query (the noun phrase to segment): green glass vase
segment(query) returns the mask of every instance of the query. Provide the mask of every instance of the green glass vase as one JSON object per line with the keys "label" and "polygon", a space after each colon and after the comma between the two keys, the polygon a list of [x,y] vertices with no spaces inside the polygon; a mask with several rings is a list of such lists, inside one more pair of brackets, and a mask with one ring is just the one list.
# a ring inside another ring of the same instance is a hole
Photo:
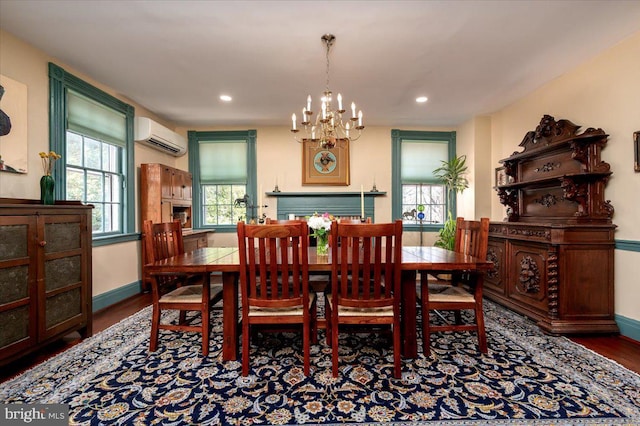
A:
{"label": "green glass vase", "polygon": [[41,203],[47,205],[52,205],[55,203],[54,188],[54,178],[50,175],[45,175],[40,178]]}

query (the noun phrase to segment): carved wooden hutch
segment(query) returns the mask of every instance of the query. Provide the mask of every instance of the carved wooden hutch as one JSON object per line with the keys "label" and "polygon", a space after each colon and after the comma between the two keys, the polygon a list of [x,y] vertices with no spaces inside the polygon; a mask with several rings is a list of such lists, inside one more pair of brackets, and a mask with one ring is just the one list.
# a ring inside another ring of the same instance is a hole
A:
{"label": "carved wooden hutch", "polygon": [[501,204],[506,205],[507,217],[504,222],[491,222],[488,257],[494,264],[494,269],[487,274],[485,282],[486,296],[537,321],[542,329],[553,334],[606,333],[619,332],[614,317],[614,226],[612,222],[613,207],[604,197],[605,186],[611,174],[610,165],[600,159],[600,152],[607,142],[608,135],[601,129],[590,128],[578,133],[580,127],[567,120],[557,120],[545,114],[535,131],[528,132],[520,145],[524,149],[500,161],[504,167],[505,179],[495,183]]}

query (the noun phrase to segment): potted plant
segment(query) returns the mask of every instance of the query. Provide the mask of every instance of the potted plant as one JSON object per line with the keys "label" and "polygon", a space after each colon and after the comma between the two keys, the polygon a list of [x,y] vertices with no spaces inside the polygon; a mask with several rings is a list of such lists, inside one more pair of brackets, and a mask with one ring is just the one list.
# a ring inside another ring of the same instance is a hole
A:
{"label": "potted plant", "polygon": [[446,248],[450,250],[454,250],[455,240],[456,223],[451,211],[453,198],[456,193],[461,193],[469,186],[467,178],[465,176],[468,170],[466,163],[466,155],[452,158],[448,161],[441,160],[442,165],[434,170],[434,175],[442,181],[446,189],[446,198],[448,209],[448,217],[444,224],[434,245],[438,247]]}

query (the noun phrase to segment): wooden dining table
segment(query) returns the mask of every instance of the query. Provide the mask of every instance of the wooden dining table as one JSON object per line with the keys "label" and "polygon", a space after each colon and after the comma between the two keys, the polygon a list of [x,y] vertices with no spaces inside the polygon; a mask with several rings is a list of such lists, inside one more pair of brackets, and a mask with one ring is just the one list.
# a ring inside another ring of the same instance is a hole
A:
{"label": "wooden dining table", "polygon": [[[146,265],[146,269],[149,274],[170,272],[207,275],[218,272],[222,274],[223,288],[223,340],[222,357],[224,361],[236,360],[238,356],[238,306],[240,262],[238,247],[203,247],[190,252]],[[402,250],[402,293],[401,312],[403,357],[414,359],[417,355],[417,314],[416,309],[417,295],[416,278],[418,272],[425,271],[453,272],[460,271],[481,274],[492,268],[492,262],[437,247],[413,246],[404,246]],[[317,256],[315,247],[309,247],[309,273],[326,273],[331,271],[331,255]]]}

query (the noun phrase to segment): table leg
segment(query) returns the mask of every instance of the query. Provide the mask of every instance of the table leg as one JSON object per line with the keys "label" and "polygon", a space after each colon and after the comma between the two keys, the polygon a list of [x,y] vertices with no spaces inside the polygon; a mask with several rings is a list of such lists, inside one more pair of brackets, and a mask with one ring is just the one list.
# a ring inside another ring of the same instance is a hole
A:
{"label": "table leg", "polygon": [[417,301],[416,294],[416,270],[402,270],[402,330],[403,354],[405,358],[417,358],[417,326],[416,315],[417,317],[416,306]]}
{"label": "table leg", "polygon": [[230,272],[223,272],[222,276],[223,280],[223,361],[237,360],[238,351],[238,274]]}

